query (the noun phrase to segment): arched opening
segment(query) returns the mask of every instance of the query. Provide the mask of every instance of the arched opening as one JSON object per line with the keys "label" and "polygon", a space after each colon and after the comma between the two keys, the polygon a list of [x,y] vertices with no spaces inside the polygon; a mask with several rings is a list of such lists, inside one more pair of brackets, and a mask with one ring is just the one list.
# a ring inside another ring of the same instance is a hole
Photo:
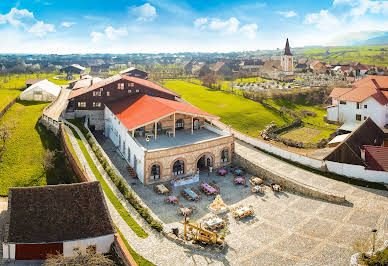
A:
{"label": "arched opening", "polygon": [[160,165],[158,164],[154,164],[153,166],[152,164],[150,178],[153,179],[160,179]]}
{"label": "arched opening", "polygon": [[193,128],[194,130],[198,130],[200,128],[200,124],[199,119],[194,119],[193,122]]}
{"label": "arched opening", "polygon": [[223,151],[222,149],[221,156],[221,161],[224,162],[228,162],[229,160],[229,151],[228,149],[224,149]]}
{"label": "arched opening", "polygon": [[197,162],[197,169],[199,169],[199,171],[202,171],[210,169],[208,168],[213,166],[213,160],[211,156],[209,155],[204,155],[200,157]]}
{"label": "arched opening", "polygon": [[173,174],[174,176],[181,175],[185,173],[184,162],[183,160],[177,160],[173,165]]}
{"label": "arched opening", "polygon": [[176,124],[175,129],[178,130],[184,129],[184,120],[182,119],[178,119],[177,121],[176,119]]}

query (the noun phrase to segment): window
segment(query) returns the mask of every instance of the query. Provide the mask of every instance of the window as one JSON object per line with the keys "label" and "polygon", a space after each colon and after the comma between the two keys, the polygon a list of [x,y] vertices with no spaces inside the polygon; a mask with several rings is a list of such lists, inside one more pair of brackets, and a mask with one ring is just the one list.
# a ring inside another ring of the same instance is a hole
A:
{"label": "window", "polygon": [[93,96],[101,96],[101,91],[93,91]]}
{"label": "window", "polygon": [[356,109],[360,109],[360,103],[357,102],[357,104]]}
{"label": "window", "polygon": [[110,92],[108,91],[107,90],[106,94],[109,98],[110,95]]}
{"label": "window", "polygon": [[356,119],[357,121],[361,121],[361,115],[357,114],[356,115]]}
{"label": "window", "polygon": [[176,130],[179,130],[184,128],[184,123],[183,119],[179,119],[177,120],[176,121]]}
{"label": "window", "polygon": [[128,90],[128,93],[131,93],[132,91],[133,90]]}
{"label": "window", "polygon": [[101,107],[101,102],[93,102],[93,107]]}
{"label": "window", "polygon": [[118,89],[120,90],[124,90],[124,85],[125,87],[124,83],[118,83]]}
{"label": "window", "polygon": [[364,109],[367,109],[367,105],[364,105]]}
{"label": "window", "polygon": [[175,162],[173,166],[173,175],[175,176],[184,174],[184,162],[183,160],[179,160]]}
{"label": "window", "polygon": [[228,162],[229,158],[229,151],[228,149],[224,149],[223,151],[222,149],[221,156],[221,161],[224,162]]}
{"label": "window", "polygon": [[139,91],[139,89],[136,89],[137,94]]}
{"label": "window", "polygon": [[86,107],[86,102],[78,102],[78,107]]}
{"label": "window", "polygon": [[156,164],[152,166],[151,169],[151,176],[150,174],[151,179],[160,179],[160,165]]}
{"label": "window", "polygon": [[134,83],[130,83],[130,87],[134,87]]}
{"label": "window", "polygon": [[366,118],[368,117],[364,116],[364,120],[368,119]]}
{"label": "window", "polygon": [[346,101],[340,101],[340,105],[341,104],[345,105],[346,103]]}

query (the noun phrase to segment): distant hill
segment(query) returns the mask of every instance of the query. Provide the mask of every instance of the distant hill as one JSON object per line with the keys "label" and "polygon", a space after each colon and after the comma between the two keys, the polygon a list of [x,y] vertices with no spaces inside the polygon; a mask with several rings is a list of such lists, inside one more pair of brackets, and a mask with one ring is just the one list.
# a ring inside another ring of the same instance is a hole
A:
{"label": "distant hill", "polygon": [[326,44],[330,45],[342,46],[369,45],[388,45],[388,32],[384,31],[363,31],[359,32],[353,32],[342,35],[335,38],[331,40]]}
{"label": "distant hill", "polygon": [[385,32],[382,36],[371,38],[363,41],[359,41],[356,45],[388,45],[388,32]]}

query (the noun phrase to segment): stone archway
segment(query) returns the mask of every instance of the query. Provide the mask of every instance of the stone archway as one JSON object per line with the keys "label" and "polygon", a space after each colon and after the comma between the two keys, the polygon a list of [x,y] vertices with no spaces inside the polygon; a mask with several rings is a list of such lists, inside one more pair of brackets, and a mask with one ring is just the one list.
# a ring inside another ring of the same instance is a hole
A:
{"label": "stone archway", "polygon": [[195,166],[196,166],[196,170],[203,171],[207,170],[210,168],[208,167],[213,167],[215,158],[213,154],[209,152],[201,154],[198,158],[197,158]]}

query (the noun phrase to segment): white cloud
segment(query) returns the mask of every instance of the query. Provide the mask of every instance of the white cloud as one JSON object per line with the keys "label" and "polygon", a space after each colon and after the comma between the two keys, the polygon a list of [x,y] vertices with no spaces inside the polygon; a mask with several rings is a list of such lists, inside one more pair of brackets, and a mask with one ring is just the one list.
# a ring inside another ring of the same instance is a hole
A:
{"label": "white cloud", "polygon": [[41,21],[39,21],[31,27],[31,28],[27,31],[34,34],[40,37],[46,36],[45,35],[49,32],[55,32],[55,28],[54,25],[50,24],[46,24]]}
{"label": "white cloud", "polygon": [[332,14],[327,10],[322,10],[318,13],[311,13],[307,15],[306,16],[304,23],[307,24],[312,24],[316,25],[316,27],[322,30],[329,30],[334,28],[332,27],[339,25],[340,21]]}
{"label": "white cloud", "polygon": [[295,12],[291,10],[292,11],[278,11],[277,13],[285,17],[285,18],[289,18],[297,16],[296,12]]}
{"label": "white cloud", "polygon": [[352,16],[361,16],[367,13],[368,12],[375,14],[388,14],[388,1],[384,0],[379,0],[375,1],[369,0],[334,0],[333,5],[334,7],[345,6],[351,6],[350,11],[347,13]]}
{"label": "white cloud", "polygon": [[38,21],[34,16],[32,12],[31,12],[26,9],[22,9],[12,8],[9,13],[5,14],[0,14],[0,24],[4,24],[8,23],[15,27],[21,27],[28,32],[41,37],[45,36],[49,32],[55,32],[55,26],[52,24],[46,24],[42,21]]}
{"label": "white cloud", "polygon": [[253,39],[257,36],[256,35],[258,28],[257,24],[246,24],[240,28],[240,32],[241,32],[246,35],[249,39]]}
{"label": "white cloud", "polygon": [[236,17],[232,17],[226,20],[222,20],[217,18],[199,18],[194,21],[194,25],[196,29],[203,30],[207,30],[217,32],[222,35],[227,35],[237,33],[241,33],[251,39],[255,37],[258,28],[257,24],[247,24],[240,26],[240,22]]}
{"label": "white cloud", "polygon": [[73,25],[78,24],[75,22],[65,22],[67,21],[61,23],[62,28],[63,27],[67,27],[68,28],[72,26]]}
{"label": "white cloud", "polygon": [[144,3],[146,4],[137,7],[133,7],[131,11],[133,12],[131,13],[138,17],[137,20],[140,21],[153,21],[156,16],[157,15],[155,7],[148,3]]}
{"label": "white cloud", "polygon": [[90,34],[93,42],[98,42],[104,38],[110,40],[116,40],[120,38],[128,35],[128,33],[127,29],[123,27],[121,28],[116,29],[111,26],[109,26],[103,31],[105,32],[93,32]]}

